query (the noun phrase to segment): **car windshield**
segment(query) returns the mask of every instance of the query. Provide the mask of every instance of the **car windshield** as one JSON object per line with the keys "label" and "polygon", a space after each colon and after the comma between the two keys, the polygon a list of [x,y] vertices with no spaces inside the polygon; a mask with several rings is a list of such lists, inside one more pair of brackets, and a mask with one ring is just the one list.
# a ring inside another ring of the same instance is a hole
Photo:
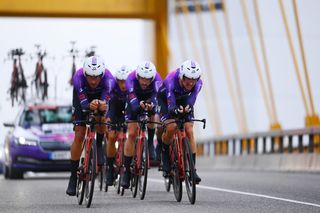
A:
{"label": "car windshield", "polygon": [[44,124],[57,123],[71,123],[72,121],[72,111],[71,106],[63,106],[59,107],[44,109],[31,109],[25,110],[22,116],[20,121],[20,125],[27,128],[27,127],[34,126],[40,126]]}

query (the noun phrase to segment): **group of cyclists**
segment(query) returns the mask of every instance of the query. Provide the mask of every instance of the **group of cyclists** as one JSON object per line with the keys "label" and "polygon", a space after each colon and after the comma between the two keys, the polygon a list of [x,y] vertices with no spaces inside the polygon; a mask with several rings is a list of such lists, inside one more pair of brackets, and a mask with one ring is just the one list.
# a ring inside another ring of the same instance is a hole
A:
{"label": "group of cyclists", "polygon": [[[96,110],[100,112],[100,116],[95,117],[100,123],[107,122],[116,124],[132,120],[137,120],[137,116],[143,111],[147,111],[151,121],[156,121],[159,119],[165,124],[169,124],[165,127],[148,124],[148,140],[149,156],[150,160],[162,160],[163,177],[168,177],[170,173],[169,152],[169,144],[173,141],[173,136],[177,127],[173,121],[179,115],[183,114],[186,120],[191,122],[185,123],[185,132],[190,141],[194,165],[196,162],[196,143],[193,131],[193,109],[197,96],[200,91],[202,86],[201,73],[201,69],[199,65],[196,61],[190,60],[185,61],[176,69],[170,73],[162,80],[153,63],[149,61],[142,62],[135,70],[130,70],[127,66],[123,66],[116,70],[114,75],[106,68],[102,58],[96,56],[92,56],[85,59],[83,67],[76,72],[73,77],[73,120],[86,120],[86,114],[83,110]],[[105,162],[104,154],[107,156],[106,161],[107,167],[106,184],[110,186],[114,184],[114,163],[117,150],[115,144],[119,130],[115,126],[108,128],[105,125],[97,124],[96,129],[96,136],[98,159],[98,166],[102,166]],[[84,140],[86,128],[84,123],[76,123],[74,126],[75,135],[73,144],[71,146],[71,173],[66,193],[71,196],[76,196],[77,174],[81,152],[82,144]],[[130,167],[135,151],[135,141],[138,134],[138,124],[130,122],[127,126],[128,139],[125,143],[124,152],[124,174],[121,179],[120,183],[123,188],[129,188],[130,184]],[[198,185],[201,179],[195,170],[195,181]],[[107,142],[105,151],[102,144],[105,137]],[[154,137],[156,133],[157,143],[156,149],[154,146]]]}

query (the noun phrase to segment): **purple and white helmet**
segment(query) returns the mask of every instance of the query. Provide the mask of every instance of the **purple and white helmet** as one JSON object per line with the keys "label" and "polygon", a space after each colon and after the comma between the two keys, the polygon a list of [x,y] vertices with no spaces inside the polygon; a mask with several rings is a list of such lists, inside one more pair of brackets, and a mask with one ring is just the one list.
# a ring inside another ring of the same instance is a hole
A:
{"label": "purple and white helmet", "polygon": [[150,79],[154,80],[155,77],[157,72],[156,69],[155,65],[151,62],[149,61],[145,61],[138,66],[136,70],[136,77],[138,80],[138,77]]}
{"label": "purple and white helmet", "polygon": [[84,75],[89,76],[95,77],[98,76],[103,76],[105,72],[105,65],[102,58],[101,58],[97,56],[93,56],[86,58],[84,62],[83,69]]}
{"label": "purple and white helmet", "polygon": [[196,61],[192,60],[186,60],[188,61],[183,62],[180,68],[179,77],[181,79],[183,79],[183,77],[186,77],[190,79],[199,79],[201,76],[202,71],[201,70],[200,66]]}
{"label": "purple and white helmet", "polygon": [[128,76],[131,71],[131,69],[127,66],[122,66],[116,70],[115,74],[115,78],[118,80],[126,80]]}

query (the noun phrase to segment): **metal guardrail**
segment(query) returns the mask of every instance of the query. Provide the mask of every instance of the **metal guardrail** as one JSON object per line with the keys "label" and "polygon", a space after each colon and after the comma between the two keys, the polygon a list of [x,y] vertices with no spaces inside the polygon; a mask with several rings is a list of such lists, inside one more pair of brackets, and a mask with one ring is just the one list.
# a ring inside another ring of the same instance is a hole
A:
{"label": "metal guardrail", "polygon": [[307,127],[309,128],[286,130],[275,130],[264,132],[260,132],[244,134],[234,134],[222,136],[214,137],[213,139],[205,141],[199,141],[198,145],[201,151],[199,151],[205,155],[211,156],[224,155],[239,155],[258,154],[281,153],[291,153],[295,152],[300,153],[320,153],[320,127]]}

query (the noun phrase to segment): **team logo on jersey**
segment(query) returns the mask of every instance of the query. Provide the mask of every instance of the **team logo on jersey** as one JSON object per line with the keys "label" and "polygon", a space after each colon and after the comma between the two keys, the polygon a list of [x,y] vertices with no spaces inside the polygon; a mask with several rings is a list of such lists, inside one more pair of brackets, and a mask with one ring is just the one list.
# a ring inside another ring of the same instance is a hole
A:
{"label": "team logo on jersey", "polygon": [[135,94],[131,93],[129,95],[129,100],[133,99],[134,97],[135,99]]}
{"label": "team logo on jersey", "polygon": [[80,100],[84,100],[86,98],[85,94],[80,94],[79,97]]}

